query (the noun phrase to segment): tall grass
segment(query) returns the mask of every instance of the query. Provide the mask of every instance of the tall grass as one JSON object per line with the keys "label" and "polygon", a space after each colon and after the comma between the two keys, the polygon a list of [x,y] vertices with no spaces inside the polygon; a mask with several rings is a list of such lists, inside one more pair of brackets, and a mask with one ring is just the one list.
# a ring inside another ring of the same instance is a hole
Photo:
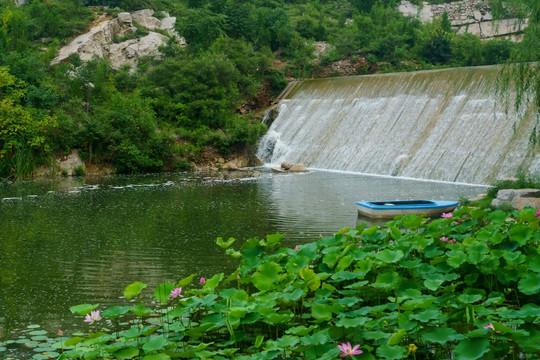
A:
{"label": "tall grass", "polygon": [[18,146],[13,157],[13,162],[12,175],[17,179],[27,179],[31,177],[34,173],[37,163],[37,159],[33,153],[32,149],[27,145],[23,145],[19,147]]}

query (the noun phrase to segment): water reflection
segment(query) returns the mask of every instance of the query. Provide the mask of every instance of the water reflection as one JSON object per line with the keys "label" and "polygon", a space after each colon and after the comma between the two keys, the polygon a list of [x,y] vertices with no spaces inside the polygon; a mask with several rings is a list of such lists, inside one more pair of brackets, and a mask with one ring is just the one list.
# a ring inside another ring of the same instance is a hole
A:
{"label": "water reflection", "polygon": [[5,337],[5,329],[9,321],[10,338],[16,335],[29,324],[39,323],[53,335],[59,327],[67,332],[82,329],[83,322],[69,313],[69,306],[85,303],[98,303],[103,307],[125,301],[120,298],[125,286],[134,281],[148,282],[150,288],[163,281],[176,281],[192,273],[207,277],[219,272],[231,272],[237,264],[214,244],[217,237],[235,237],[241,242],[251,237],[262,237],[270,233],[284,233],[287,246],[309,241],[321,234],[331,234],[344,226],[355,227],[358,220],[355,202],[360,200],[424,198],[437,199],[457,199],[461,196],[471,196],[483,191],[482,187],[435,183],[322,172],[302,174],[276,175],[263,171],[260,178],[226,180],[181,174],[76,179],[5,183],[0,186],[0,338]]}

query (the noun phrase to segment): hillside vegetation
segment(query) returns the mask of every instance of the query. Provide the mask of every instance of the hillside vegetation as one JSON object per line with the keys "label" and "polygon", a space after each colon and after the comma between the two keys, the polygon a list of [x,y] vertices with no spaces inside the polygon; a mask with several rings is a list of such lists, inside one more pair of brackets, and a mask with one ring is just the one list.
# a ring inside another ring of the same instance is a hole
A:
{"label": "hillside vegetation", "polygon": [[[289,79],[336,75],[331,65],[344,59],[353,64],[353,74],[428,69],[439,67],[471,66],[503,63],[520,53],[520,61],[538,61],[539,47],[529,47],[527,54],[520,50],[521,45],[503,39],[484,42],[470,34],[455,35],[446,16],[430,24],[421,24],[419,20],[402,16],[395,8],[397,1],[354,0],[350,1],[216,0],[33,0],[17,7],[12,1],[0,0],[0,178],[25,178],[33,175],[40,164],[53,164],[53,159],[76,147],[87,164],[112,164],[118,173],[189,170],[193,164],[204,162],[205,149],[212,149],[225,157],[239,149],[254,146],[266,129],[254,114],[265,108],[286,85]],[[162,57],[141,59],[136,72],[130,72],[129,66],[114,71],[105,60],[97,58],[84,64],[76,55],[56,66],[49,65],[61,46],[90,28],[100,14],[112,17],[122,11],[132,11],[147,8],[167,12],[177,17],[176,31],[186,39],[187,47],[179,47],[173,38],[161,49]],[[523,44],[538,42],[538,25],[525,32]],[[493,0],[493,7],[503,15],[508,8],[501,5],[518,2]],[[327,50],[316,56],[314,42],[328,43]]]}

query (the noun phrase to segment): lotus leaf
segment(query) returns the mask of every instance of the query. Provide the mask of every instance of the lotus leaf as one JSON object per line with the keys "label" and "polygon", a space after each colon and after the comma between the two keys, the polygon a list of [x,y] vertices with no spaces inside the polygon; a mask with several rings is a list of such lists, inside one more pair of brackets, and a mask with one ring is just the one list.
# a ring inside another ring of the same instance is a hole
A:
{"label": "lotus leaf", "polygon": [[540,273],[530,273],[518,282],[518,289],[523,293],[527,295],[531,295],[538,294],[540,291]]}
{"label": "lotus leaf", "polygon": [[147,287],[147,286],[148,285],[138,281],[127,286],[124,291],[124,295],[126,299],[130,299],[140,294],[140,293],[143,289]]}
{"label": "lotus leaf", "polygon": [[394,272],[388,272],[378,275],[375,283],[371,284],[371,286],[377,289],[385,291],[390,291],[394,290],[397,286],[399,282],[399,277],[398,273]]}
{"label": "lotus leaf", "polygon": [[321,280],[317,274],[311,269],[306,267],[306,268],[301,269],[299,272],[300,277],[304,280],[304,283],[306,287],[313,291],[317,290],[320,286],[321,282]]}
{"label": "lotus leaf", "polygon": [[405,348],[404,348],[400,346],[382,345],[377,348],[376,353],[383,359],[393,360],[402,359],[405,354]]}
{"label": "lotus leaf", "polygon": [[224,239],[220,237],[218,237],[216,241],[216,244],[222,248],[225,249],[229,248],[235,241],[235,239],[231,237],[226,241],[222,240]]}
{"label": "lotus leaf", "polygon": [[489,343],[488,339],[484,338],[472,338],[474,339],[463,340],[456,346],[455,350],[456,360],[475,360],[480,358],[489,351]]}
{"label": "lotus leaf", "polygon": [[159,354],[153,354],[147,355],[143,357],[143,360],[170,360],[171,358],[169,355],[161,353],[157,353]]}
{"label": "lotus leaf", "polygon": [[395,263],[402,259],[404,257],[404,253],[400,250],[395,250],[385,249],[377,254],[375,258],[385,263]]}
{"label": "lotus leaf", "polygon": [[168,340],[161,336],[152,336],[142,347],[145,352],[150,352],[158,350],[161,350],[165,348],[169,342]]}
{"label": "lotus leaf", "polygon": [[129,347],[116,351],[113,355],[115,359],[131,359],[139,355],[139,349],[136,347]]}
{"label": "lotus leaf", "polygon": [[84,316],[91,313],[91,311],[95,310],[99,305],[100,304],[82,304],[76,306],[70,307],[70,311],[75,314],[79,315]]}

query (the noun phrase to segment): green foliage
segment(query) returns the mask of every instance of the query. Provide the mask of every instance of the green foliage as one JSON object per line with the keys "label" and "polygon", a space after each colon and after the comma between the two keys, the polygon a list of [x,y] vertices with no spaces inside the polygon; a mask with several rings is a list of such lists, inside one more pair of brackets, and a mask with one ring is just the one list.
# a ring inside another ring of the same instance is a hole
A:
{"label": "green foliage", "polygon": [[86,30],[89,23],[94,19],[94,15],[92,11],[86,7],[79,1],[72,1],[51,0],[49,1],[31,1],[28,7],[27,12],[32,21],[33,39],[48,38],[52,38],[65,39],[81,33]]}
{"label": "green foliage", "polygon": [[[264,239],[247,239],[238,250],[233,250],[234,238],[228,241],[218,238],[217,242],[228,254],[242,258],[237,268],[229,277],[219,273],[201,285],[191,286],[195,273],[176,284],[162,283],[153,292],[158,303],[151,309],[142,304],[111,307],[100,314],[103,318],[123,321],[125,325],[115,332],[99,326],[87,335],[79,335],[67,341],[61,358],[87,358],[99,352],[102,358],[127,358],[138,356],[149,359],[200,358],[274,359],[283,356],[299,359],[334,359],[341,353],[336,345],[348,342],[359,344],[363,353],[359,358],[401,359],[409,355],[417,359],[481,359],[489,353],[491,358],[506,359],[517,358],[534,359],[539,350],[540,331],[538,321],[540,310],[538,299],[540,292],[539,218],[531,208],[511,213],[463,207],[456,210],[452,218],[428,219],[414,215],[399,217],[382,227],[343,229],[331,237],[322,237],[293,249],[281,246],[282,236],[278,234],[269,235]],[[145,284],[137,282],[128,286],[124,295],[128,298],[144,295]],[[81,315],[94,311],[98,305],[85,304],[71,309]],[[168,296],[175,286],[182,287],[181,297]],[[453,242],[443,241],[442,237],[457,239]]]}
{"label": "green foliage", "polygon": [[271,87],[273,96],[276,96],[287,86],[288,82],[286,78],[285,77],[283,72],[277,69],[271,69],[273,70],[268,70],[266,76]]}
{"label": "green foliage", "polygon": [[483,52],[483,46],[480,38],[469,33],[465,33],[458,36],[454,36],[452,39],[451,49],[452,57],[451,62],[457,66],[472,66],[479,65],[484,63]]}
{"label": "green foliage", "polygon": [[0,161],[3,162],[2,176],[26,177],[33,174],[34,167],[37,163],[35,157],[43,154],[48,148],[46,141],[46,130],[50,127],[54,127],[55,119],[49,116],[37,114],[31,110],[21,105],[21,101],[26,91],[24,82],[18,80],[11,75],[8,68],[0,67]]}
{"label": "green foliage", "polygon": [[76,176],[84,176],[85,174],[85,170],[83,165],[79,165],[75,167],[74,167],[73,171],[73,175]]}
{"label": "green foliage", "polygon": [[527,175],[519,172],[516,179],[509,179],[499,180],[494,183],[488,188],[487,193],[487,197],[491,198],[495,198],[499,190],[504,189],[524,189],[529,188],[540,189],[540,178],[536,175]]}
{"label": "green foliage", "polygon": [[510,57],[512,51],[515,45],[514,43],[506,39],[500,40],[491,40],[485,43],[484,47],[483,52],[484,59],[486,59],[485,64],[498,64],[505,63]]}
{"label": "green foliage", "polygon": [[427,26],[422,38],[420,45],[420,52],[427,62],[434,64],[442,64],[447,62],[452,56],[452,36],[453,34],[443,27],[442,21],[436,22],[431,26]]}
{"label": "green foliage", "polygon": [[179,20],[176,25],[177,31],[184,36],[191,49],[195,52],[204,50],[210,46],[216,39],[225,33],[226,25],[226,16],[223,14],[217,14],[205,8],[198,8],[196,9],[189,9]]}

